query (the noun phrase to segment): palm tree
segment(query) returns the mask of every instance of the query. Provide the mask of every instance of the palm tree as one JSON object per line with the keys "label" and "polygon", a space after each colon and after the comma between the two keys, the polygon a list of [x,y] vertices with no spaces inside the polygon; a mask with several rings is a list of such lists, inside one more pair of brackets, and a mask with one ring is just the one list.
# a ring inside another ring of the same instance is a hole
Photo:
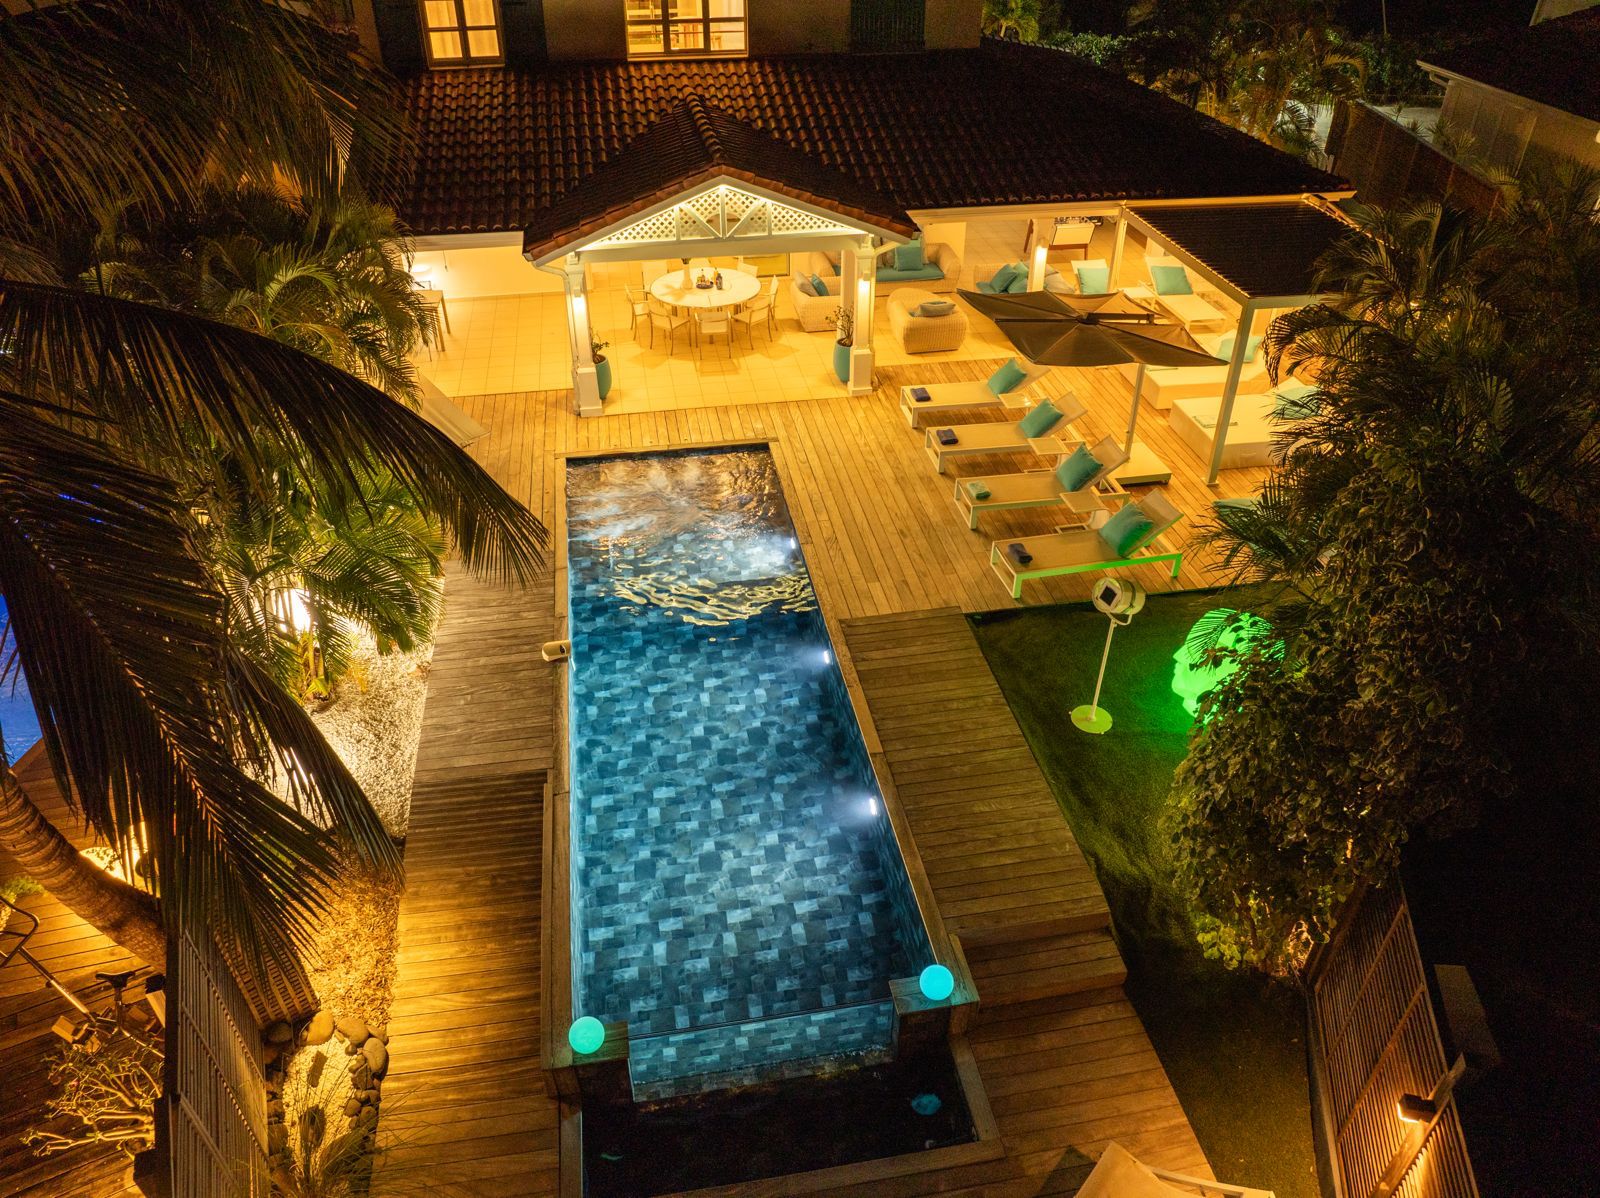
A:
{"label": "palm tree", "polygon": [[[397,487],[445,531],[469,568],[524,580],[540,568],[547,535],[537,521],[434,428],[372,385],[295,347],[196,314],[40,282],[46,239],[79,237],[97,211],[193,202],[201,178],[293,178],[311,197],[336,195],[356,172],[369,177],[395,147],[401,123],[385,101],[381,78],[313,22],[267,0],[86,0],[0,21],[0,193],[0,264],[26,273],[0,283],[0,585],[49,756],[62,790],[91,827],[127,852],[143,843],[162,921],[212,929],[246,953],[285,954],[301,943],[347,848],[373,868],[393,868],[396,851],[359,788],[296,703],[235,640],[228,600],[196,531],[192,461],[227,463],[264,504],[275,500],[275,472],[287,470],[340,510],[376,485]],[[149,898],[85,867],[21,792],[8,763],[0,761],[0,842],[33,876],[84,917],[153,962],[162,958],[162,928]],[[287,803],[267,786],[272,775],[285,779]]]}

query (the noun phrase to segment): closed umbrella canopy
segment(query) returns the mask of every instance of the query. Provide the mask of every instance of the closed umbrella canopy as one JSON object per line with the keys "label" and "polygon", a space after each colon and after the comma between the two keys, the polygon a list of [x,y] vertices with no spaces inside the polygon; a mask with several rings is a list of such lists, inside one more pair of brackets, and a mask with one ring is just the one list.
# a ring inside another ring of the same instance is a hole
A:
{"label": "closed umbrella canopy", "polygon": [[1145,367],[1213,366],[1226,363],[1205,351],[1181,325],[1159,321],[1153,312],[1118,292],[1080,297],[1041,291],[991,295],[962,290],[958,293],[976,310],[992,319],[1019,352],[1036,364],[1085,368],[1131,363],[1141,366],[1135,382],[1124,448],[1132,449]]}

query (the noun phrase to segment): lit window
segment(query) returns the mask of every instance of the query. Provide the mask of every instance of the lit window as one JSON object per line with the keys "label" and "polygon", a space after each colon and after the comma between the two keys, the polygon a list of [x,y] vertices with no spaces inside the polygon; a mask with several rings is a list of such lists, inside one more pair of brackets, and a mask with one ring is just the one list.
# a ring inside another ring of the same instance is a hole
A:
{"label": "lit window", "polygon": [[629,57],[742,55],[747,52],[746,21],[746,0],[625,0]]}
{"label": "lit window", "polygon": [[499,63],[503,58],[497,0],[422,0],[422,16],[430,66]]}

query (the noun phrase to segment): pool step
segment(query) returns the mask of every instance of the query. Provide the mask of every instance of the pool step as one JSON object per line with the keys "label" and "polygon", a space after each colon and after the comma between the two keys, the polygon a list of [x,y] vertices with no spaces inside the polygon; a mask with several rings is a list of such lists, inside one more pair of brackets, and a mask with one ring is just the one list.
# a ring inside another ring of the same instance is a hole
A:
{"label": "pool step", "polygon": [[1120,987],[1126,979],[1127,970],[1109,930],[1098,929],[1026,940],[965,947],[968,965],[977,986],[982,1007],[1018,1003],[1100,989]]}

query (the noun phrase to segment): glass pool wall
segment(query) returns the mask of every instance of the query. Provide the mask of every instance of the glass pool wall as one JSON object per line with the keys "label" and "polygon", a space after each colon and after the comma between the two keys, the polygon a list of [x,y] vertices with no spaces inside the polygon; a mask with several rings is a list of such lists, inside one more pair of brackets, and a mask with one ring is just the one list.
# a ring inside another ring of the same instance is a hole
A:
{"label": "glass pool wall", "polygon": [[891,1051],[890,979],[914,975],[933,955],[767,449],[736,449],[569,461],[567,475],[573,973],[575,1014],[628,1022],[634,1093],[648,1099],[791,1076],[840,1064],[883,1060]]}

